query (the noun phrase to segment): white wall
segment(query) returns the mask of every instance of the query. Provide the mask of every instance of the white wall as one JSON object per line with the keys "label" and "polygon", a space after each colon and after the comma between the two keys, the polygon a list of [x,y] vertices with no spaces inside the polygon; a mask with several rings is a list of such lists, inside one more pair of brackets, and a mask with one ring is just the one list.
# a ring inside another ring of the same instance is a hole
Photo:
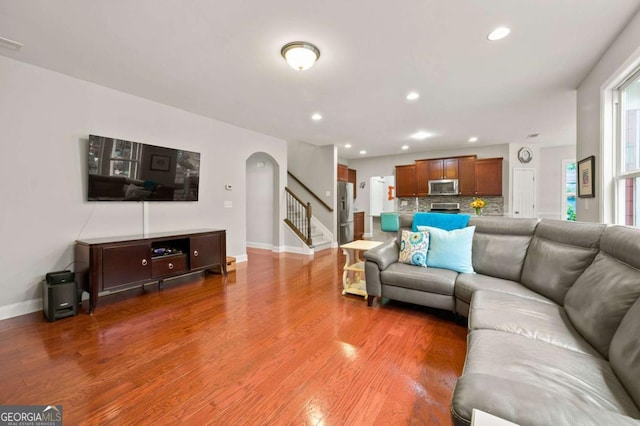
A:
{"label": "white wall", "polygon": [[577,221],[613,222],[613,188],[610,179],[603,179],[603,176],[612,176],[615,161],[609,149],[604,149],[607,139],[611,141],[612,129],[605,124],[612,115],[611,109],[602,106],[609,105],[608,90],[621,82],[621,78],[640,64],[640,12],[638,12],[621,32],[594,67],[578,87],[577,94],[577,161],[593,155],[596,159],[595,173],[596,181],[595,198],[577,198]]}
{"label": "white wall", "polygon": [[274,183],[278,175],[275,166],[271,157],[264,153],[254,153],[246,162],[247,179],[246,184],[247,202],[246,206],[247,218],[247,245],[250,247],[263,248],[272,250],[277,247],[274,237],[274,223],[277,210],[274,206],[276,202],[275,197]]}
{"label": "white wall", "polygon": [[[0,141],[3,157],[0,169],[0,271],[0,317],[10,311],[37,310],[35,299],[40,298],[40,282],[46,272],[65,268],[72,263],[74,240],[81,238],[123,235],[143,232],[143,204],[126,202],[86,202],[87,169],[87,138],[90,133],[140,142],[201,152],[200,200],[196,202],[146,202],[149,232],[205,228],[227,229],[227,254],[246,259],[246,183],[245,162],[255,151],[267,152],[280,166],[280,194],[286,181],[286,141],[260,134],[10,59],[0,56]],[[233,184],[233,191],[225,191],[224,184]],[[224,201],[232,201],[232,208],[224,208]],[[277,238],[285,238],[282,229]]]}

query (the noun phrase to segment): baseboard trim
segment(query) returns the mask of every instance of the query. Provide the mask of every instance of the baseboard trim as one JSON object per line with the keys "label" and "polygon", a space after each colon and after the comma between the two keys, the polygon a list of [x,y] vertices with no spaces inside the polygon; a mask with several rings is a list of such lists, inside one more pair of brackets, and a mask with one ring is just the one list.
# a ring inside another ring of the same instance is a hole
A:
{"label": "baseboard trim", "polygon": [[245,247],[251,248],[264,249],[269,250],[273,250],[274,248],[275,247],[271,244],[267,243],[251,242],[247,242]]}
{"label": "baseboard trim", "polygon": [[[275,253],[282,253],[284,252],[289,253],[309,255],[313,255],[314,254],[313,250],[307,247],[278,246],[274,246],[269,244],[250,242],[247,242],[246,245],[248,248],[252,248],[269,250]],[[247,258],[245,254],[245,262]]]}
{"label": "baseboard trim", "polygon": [[17,303],[9,305],[0,306],[0,320],[11,318],[27,314],[42,310],[43,306],[42,303],[42,299],[33,299],[26,301]]}

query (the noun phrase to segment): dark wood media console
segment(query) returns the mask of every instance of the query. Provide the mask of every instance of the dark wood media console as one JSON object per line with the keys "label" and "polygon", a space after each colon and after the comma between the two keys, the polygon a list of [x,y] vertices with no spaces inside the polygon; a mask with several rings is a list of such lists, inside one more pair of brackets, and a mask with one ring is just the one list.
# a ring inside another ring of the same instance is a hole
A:
{"label": "dark wood media console", "polygon": [[180,232],[154,233],[154,234],[78,240],[75,247],[76,277],[81,288],[90,294],[90,315],[95,310],[99,293],[124,290],[143,286],[147,283],[157,281],[160,289],[164,279],[202,270],[215,270],[227,275],[226,264],[226,230],[201,229]]}

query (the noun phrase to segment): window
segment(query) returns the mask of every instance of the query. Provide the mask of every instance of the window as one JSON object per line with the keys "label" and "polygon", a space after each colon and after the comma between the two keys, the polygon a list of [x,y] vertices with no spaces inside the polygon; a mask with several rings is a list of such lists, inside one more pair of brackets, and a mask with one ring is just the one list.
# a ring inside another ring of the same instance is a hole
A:
{"label": "window", "polygon": [[576,221],[576,199],[577,183],[576,179],[577,173],[577,165],[575,160],[563,160],[562,167],[563,165],[563,207],[564,215],[563,219],[570,221]]}
{"label": "window", "polygon": [[617,137],[616,143],[618,151],[618,157],[615,180],[616,184],[616,223],[634,226],[640,226],[640,69],[627,79],[617,90],[617,103],[616,107],[617,117],[616,133]]}

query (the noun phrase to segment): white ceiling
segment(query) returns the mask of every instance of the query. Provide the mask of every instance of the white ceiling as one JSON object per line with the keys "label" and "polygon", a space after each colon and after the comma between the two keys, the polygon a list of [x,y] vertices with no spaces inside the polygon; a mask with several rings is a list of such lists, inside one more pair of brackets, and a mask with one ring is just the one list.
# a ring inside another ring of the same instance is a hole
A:
{"label": "white ceiling", "polygon": [[[413,153],[466,146],[471,135],[479,137],[478,145],[514,143],[563,145],[575,143],[575,89],[640,6],[640,0],[406,0],[397,2],[354,0],[303,1],[299,0],[170,1],[150,0],[0,0],[0,36],[21,42],[25,47],[16,52],[0,47],[2,55],[287,140],[302,141],[318,145],[337,144],[341,158],[359,158],[361,149],[367,150],[366,156],[398,154],[405,143]],[[315,67],[301,73],[290,68],[280,56],[281,46],[296,39],[314,43],[322,53]],[[489,42],[485,36],[498,25],[511,27],[511,35],[502,41]],[[425,141],[412,141],[409,136],[420,129],[435,134]],[[417,101],[407,101],[404,96],[413,89],[422,95]],[[317,123],[309,117],[317,111],[325,117]],[[526,139],[530,133],[541,133],[537,139]],[[350,150],[343,148],[345,142],[354,145]]]}

